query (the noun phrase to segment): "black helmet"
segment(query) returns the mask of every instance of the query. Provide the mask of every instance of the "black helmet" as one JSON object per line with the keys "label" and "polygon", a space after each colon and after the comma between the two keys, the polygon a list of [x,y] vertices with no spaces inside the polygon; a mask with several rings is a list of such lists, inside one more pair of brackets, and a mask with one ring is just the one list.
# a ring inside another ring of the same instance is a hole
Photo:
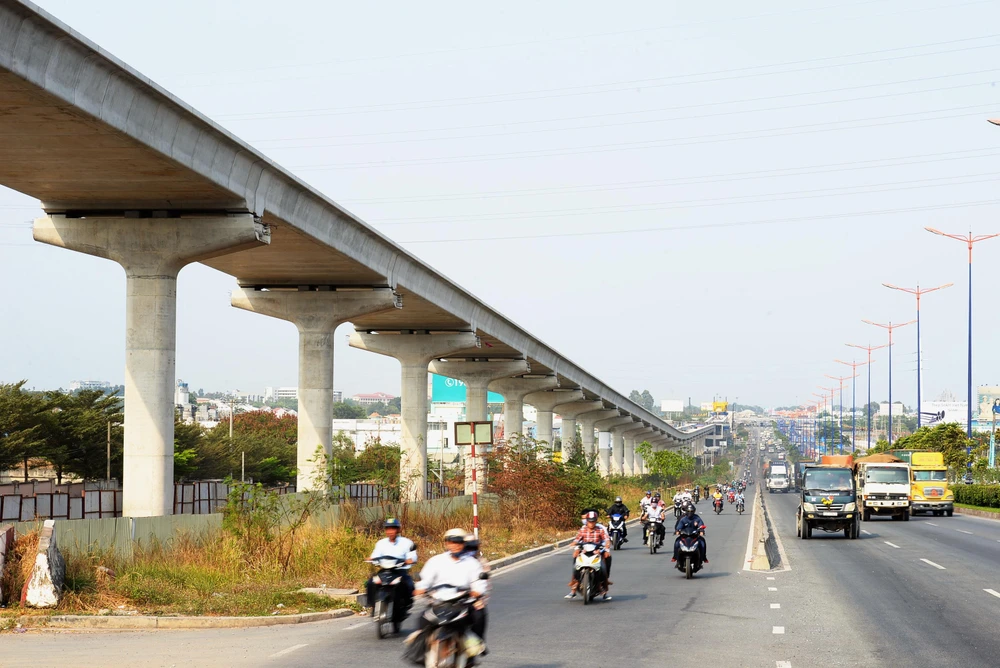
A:
{"label": "black helmet", "polygon": [[384,524],[384,528],[392,528],[401,529],[401,523],[398,518],[393,517],[385,518]]}
{"label": "black helmet", "polygon": [[694,505],[692,504],[688,504],[685,508],[684,510],[687,515],[690,516],[694,514],[696,510]]}

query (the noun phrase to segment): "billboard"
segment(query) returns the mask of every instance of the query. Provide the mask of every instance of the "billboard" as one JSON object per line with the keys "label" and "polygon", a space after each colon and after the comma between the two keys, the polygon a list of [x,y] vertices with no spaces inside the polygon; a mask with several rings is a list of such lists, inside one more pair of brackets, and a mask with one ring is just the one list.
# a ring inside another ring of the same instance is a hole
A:
{"label": "billboard", "polygon": [[981,424],[992,423],[993,417],[993,407],[996,401],[1000,399],[1000,387],[996,386],[980,386],[977,391],[978,397],[977,405],[973,411],[973,419]]}
{"label": "billboard", "polygon": [[663,399],[665,400],[661,400],[661,411],[664,413],[684,413],[684,400]]}
{"label": "billboard", "polygon": [[[466,399],[466,387],[463,381],[458,380],[435,374],[432,374],[432,385],[431,402],[454,403],[464,403]],[[488,392],[488,403],[495,403],[500,404],[504,403],[503,395],[492,392]]]}
{"label": "billboard", "polygon": [[728,410],[728,402],[712,402],[712,413],[726,413]]}

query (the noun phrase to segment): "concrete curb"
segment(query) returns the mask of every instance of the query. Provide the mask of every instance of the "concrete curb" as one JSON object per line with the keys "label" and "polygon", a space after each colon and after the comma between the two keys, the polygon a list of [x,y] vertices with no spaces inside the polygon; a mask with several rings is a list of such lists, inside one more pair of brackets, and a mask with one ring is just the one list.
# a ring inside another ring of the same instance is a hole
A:
{"label": "concrete curb", "polygon": [[262,627],[316,622],[351,616],[355,613],[349,609],[338,609],[329,611],[279,616],[255,617],[145,616],[121,616],[117,615],[103,616],[58,615],[49,617],[37,616],[23,616],[17,621],[24,626],[45,626],[51,628],[143,630],[160,629],[205,629]]}
{"label": "concrete curb", "polygon": [[955,514],[977,517],[996,521],[1000,520],[1000,509],[996,512],[985,511],[981,510],[956,507],[955,506],[954,511]]}

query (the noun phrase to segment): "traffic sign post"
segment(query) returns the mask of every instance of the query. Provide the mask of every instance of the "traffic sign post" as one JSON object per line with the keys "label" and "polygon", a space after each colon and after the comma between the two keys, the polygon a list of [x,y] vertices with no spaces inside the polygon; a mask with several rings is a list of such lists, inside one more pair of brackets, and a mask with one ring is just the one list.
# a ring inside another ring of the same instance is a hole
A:
{"label": "traffic sign post", "polygon": [[996,468],[996,446],[995,439],[997,415],[1000,411],[1000,399],[995,399],[992,408],[992,425],[990,437],[989,456],[988,466],[992,469]]}
{"label": "traffic sign post", "polygon": [[471,471],[472,479],[473,533],[479,539],[478,499],[478,486],[477,445],[489,445],[493,443],[493,423],[488,421],[479,422],[455,422],[455,444],[460,447],[466,445],[470,446],[470,457],[472,461]]}

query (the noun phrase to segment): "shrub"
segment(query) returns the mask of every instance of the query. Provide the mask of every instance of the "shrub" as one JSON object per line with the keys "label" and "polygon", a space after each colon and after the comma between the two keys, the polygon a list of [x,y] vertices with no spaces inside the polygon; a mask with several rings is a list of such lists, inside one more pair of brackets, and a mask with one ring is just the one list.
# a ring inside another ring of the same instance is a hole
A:
{"label": "shrub", "polygon": [[956,502],[971,505],[994,508],[1000,508],[1000,485],[987,485],[981,484],[963,485],[954,485],[953,489]]}

